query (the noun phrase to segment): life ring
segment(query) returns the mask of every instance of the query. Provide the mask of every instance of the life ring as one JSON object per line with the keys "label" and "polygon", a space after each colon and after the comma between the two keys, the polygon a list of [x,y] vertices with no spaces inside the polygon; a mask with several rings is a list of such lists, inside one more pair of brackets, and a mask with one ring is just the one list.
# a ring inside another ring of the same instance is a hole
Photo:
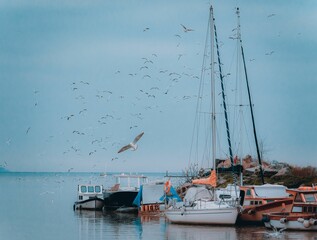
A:
{"label": "life ring", "polygon": [[171,184],[170,180],[169,180],[165,182],[164,187],[164,191],[165,193],[169,193],[170,192]]}

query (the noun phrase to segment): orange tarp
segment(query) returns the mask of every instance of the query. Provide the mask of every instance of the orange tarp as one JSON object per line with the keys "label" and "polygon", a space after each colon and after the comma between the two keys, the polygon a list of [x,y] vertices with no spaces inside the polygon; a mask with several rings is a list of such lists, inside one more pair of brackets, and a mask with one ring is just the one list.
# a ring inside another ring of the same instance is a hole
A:
{"label": "orange tarp", "polygon": [[208,178],[200,179],[198,179],[192,180],[192,183],[195,184],[201,184],[210,185],[214,187],[216,187],[217,183],[217,179],[216,172],[217,171],[213,170],[212,169],[211,174]]}

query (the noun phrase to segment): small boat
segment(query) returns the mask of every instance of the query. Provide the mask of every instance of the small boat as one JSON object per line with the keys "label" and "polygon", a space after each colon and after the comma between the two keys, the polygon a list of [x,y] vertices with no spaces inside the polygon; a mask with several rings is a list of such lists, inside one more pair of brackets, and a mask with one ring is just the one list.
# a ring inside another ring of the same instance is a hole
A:
{"label": "small boat", "polygon": [[242,210],[238,217],[238,223],[241,224],[247,223],[252,224],[263,224],[262,219],[262,214],[271,212],[286,211],[290,211],[293,200],[293,197],[287,192],[287,188],[285,186],[281,185],[263,184],[265,185],[250,185],[240,186],[240,203]]}
{"label": "small boat", "polygon": [[139,191],[141,185],[148,181],[147,177],[143,175],[120,174],[118,175],[114,175],[116,182],[113,186],[109,189],[104,190],[103,194],[104,202],[104,210],[107,211],[134,212],[138,212],[138,208],[132,204]]}
{"label": "small boat", "polygon": [[317,186],[313,187],[300,187],[297,189],[292,189],[288,190],[293,196],[293,202],[291,206],[291,211],[270,212],[272,213],[263,214],[263,221],[266,227],[275,229],[296,230],[317,231]]}
{"label": "small boat", "polygon": [[83,185],[78,185],[78,200],[74,203],[73,208],[75,210],[94,210],[101,211],[104,205],[103,194],[103,186],[101,185],[87,185],[81,184]]}
{"label": "small boat", "polygon": [[214,190],[206,185],[194,185],[187,190],[182,206],[181,204],[177,204],[165,210],[165,214],[168,220],[173,223],[192,224],[203,224],[226,225],[234,225],[236,221],[238,214],[238,210],[237,206],[231,205],[227,202],[220,199],[215,199]]}

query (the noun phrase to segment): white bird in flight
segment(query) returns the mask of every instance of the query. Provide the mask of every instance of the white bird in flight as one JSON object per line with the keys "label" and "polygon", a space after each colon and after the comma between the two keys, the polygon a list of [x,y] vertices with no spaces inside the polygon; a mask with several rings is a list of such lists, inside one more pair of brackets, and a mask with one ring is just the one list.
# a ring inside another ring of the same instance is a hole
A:
{"label": "white bird in flight", "polygon": [[134,142],[132,142],[127,145],[122,147],[118,152],[119,153],[120,153],[131,148],[132,148],[133,152],[134,151],[137,149],[138,145],[136,144],[141,137],[143,136],[144,132],[141,133],[137,136],[135,138],[133,141]]}

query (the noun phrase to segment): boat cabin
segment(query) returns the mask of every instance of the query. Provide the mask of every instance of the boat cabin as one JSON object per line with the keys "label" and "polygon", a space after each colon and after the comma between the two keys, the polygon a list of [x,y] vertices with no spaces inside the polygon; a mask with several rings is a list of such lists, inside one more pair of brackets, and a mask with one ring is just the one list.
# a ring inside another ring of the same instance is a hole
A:
{"label": "boat cabin", "polygon": [[265,185],[252,185],[240,186],[240,204],[243,209],[239,215],[238,222],[241,223],[263,224],[262,220],[263,214],[271,212],[283,212],[290,211],[293,200],[293,196],[288,192],[286,187],[282,185],[263,184]]}
{"label": "boat cabin", "polygon": [[82,185],[78,185],[78,200],[81,201],[98,197],[102,198],[103,194],[103,186],[101,185],[86,185],[80,184]]}
{"label": "boat cabin", "polygon": [[272,202],[290,197],[290,195],[287,191],[287,189],[285,186],[281,185],[263,184],[265,185],[256,185],[244,186],[240,186],[240,205],[243,206],[254,206],[266,204]]}
{"label": "boat cabin", "polygon": [[317,187],[298,187],[300,188],[294,190],[290,190],[288,191],[294,195],[294,200],[291,212],[295,214],[298,213],[317,214]]}
{"label": "boat cabin", "polygon": [[141,185],[148,183],[148,179],[146,176],[142,175],[135,175],[127,174],[121,173],[123,174],[113,175],[115,178],[115,184],[112,188],[111,190],[114,191],[122,190],[125,191],[137,191],[139,190]]}

